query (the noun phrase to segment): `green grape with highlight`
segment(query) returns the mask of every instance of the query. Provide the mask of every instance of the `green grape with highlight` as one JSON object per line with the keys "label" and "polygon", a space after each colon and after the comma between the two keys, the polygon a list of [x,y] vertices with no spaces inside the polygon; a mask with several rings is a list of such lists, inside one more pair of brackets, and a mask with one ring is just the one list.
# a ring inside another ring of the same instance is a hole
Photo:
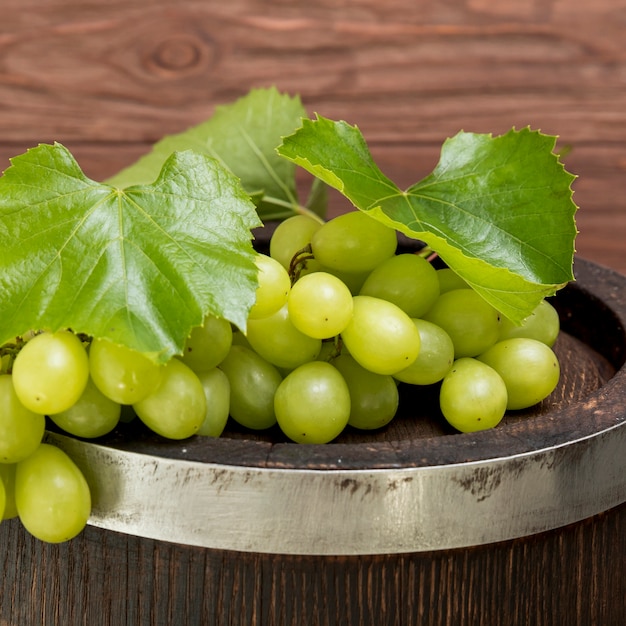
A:
{"label": "green grape with highlight", "polygon": [[337,369],[327,362],[316,361],[302,365],[286,376],[277,389],[274,400],[275,413],[279,426],[286,436],[297,443],[321,444],[330,442],[342,432],[348,423],[350,412],[350,394],[347,384]]}
{"label": "green grape with highlight", "polygon": [[463,432],[474,432],[490,429],[499,424],[505,414],[507,405],[507,391],[505,383],[501,377],[494,369],[474,358],[465,357],[457,360],[442,382],[440,390],[440,408],[445,419],[457,430]]}
{"label": "green grape with highlight", "polygon": [[437,276],[437,272],[430,263],[423,258],[414,254],[405,253],[393,256],[383,262],[372,270],[362,286],[359,294],[380,298],[394,303],[412,318],[420,318],[428,311],[440,295],[439,280]]}
{"label": "green grape with highlight", "polygon": [[50,419],[61,429],[74,436],[85,438],[96,438],[111,432],[117,425],[120,419],[121,405],[103,394],[90,379],[80,398],[66,411],[49,415]]}
{"label": "green grape with highlight", "polygon": [[112,400],[120,404],[135,404],[154,391],[160,383],[164,370],[164,366],[156,364],[146,355],[142,353],[104,339],[94,339],[91,344],[89,352],[89,369],[93,382],[103,394]]}
{"label": "green grape with highlight", "polygon": [[58,413],[71,407],[83,393],[89,377],[89,369],[87,353],[80,339],[68,330],[52,333],[45,332],[37,335],[28,341],[16,356],[13,366],[12,377],[16,393],[22,404],[31,411],[42,414]]}
{"label": "green grape with highlight", "polygon": [[155,433],[167,438],[177,440],[187,438],[197,433],[204,421],[206,414],[206,400],[203,387],[197,375],[188,367],[178,359],[173,358],[164,366],[160,383],[156,389],[133,405],[133,409],[142,422]]}
{"label": "green grape with highlight", "polygon": [[348,324],[352,316],[353,306],[352,294],[346,285],[338,278],[325,272],[316,272],[301,277],[292,287],[288,300],[288,314],[292,324],[301,332],[311,337],[319,339],[325,339],[333,337],[341,333]]}
{"label": "green grape with highlight", "polygon": [[507,410],[517,410],[530,407],[547,398],[554,390],[559,382],[560,374],[560,366],[556,355],[549,346],[535,339],[517,337],[500,341],[477,358],[494,369],[504,380],[508,393]]}
{"label": "green grape with highlight", "polygon": [[326,268],[338,270],[345,272],[363,272],[372,270],[383,261],[393,256],[397,247],[397,235],[395,230],[386,226],[380,222],[361,211],[352,211],[335,217],[327,222],[313,234],[311,241],[312,250],[316,260]]}
{"label": "green grape with highlight", "polygon": [[26,530],[35,537],[45,542],[54,543],[66,542],[76,536],[84,529],[91,512],[91,496],[89,487],[81,471],[66,453],[53,445],[42,443],[34,453],[17,464],[15,480],[15,501],[19,517]]}
{"label": "green grape with highlight", "polygon": [[341,336],[344,345],[355,360],[364,368],[379,374],[393,374],[408,367],[417,358],[420,348],[420,338],[419,333],[412,319],[403,311],[393,303],[377,298],[362,295],[353,297],[353,317]]}

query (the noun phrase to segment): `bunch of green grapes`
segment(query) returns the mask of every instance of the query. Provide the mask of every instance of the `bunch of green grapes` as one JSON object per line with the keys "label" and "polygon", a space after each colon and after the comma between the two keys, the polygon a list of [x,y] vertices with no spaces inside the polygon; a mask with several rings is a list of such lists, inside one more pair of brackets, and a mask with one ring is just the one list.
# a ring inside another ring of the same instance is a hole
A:
{"label": "bunch of green grapes", "polygon": [[559,378],[559,365],[552,348],[560,329],[557,311],[545,300],[520,327],[510,323],[450,269],[436,269],[420,254],[397,252],[397,233],[359,210],[322,222],[300,214],[280,223],[270,241],[269,254],[257,253],[258,286],[245,333],[233,328],[228,321],[211,315],[189,335],[182,354],[161,365],[141,353],[103,339],[78,336],[70,331],[34,332],[2,347],[0,382],[0,519],[18,516],[31,534],[47,542],[67,541],[83,529],[92,509],[89,487],[79,468],[63,451],[42,441],[47,418],[68,434],[89,440],[108,434],[122,421],[137,419],[161,437],[178,440],[197,435],[220,437],[229,418],[246,428],[260,431],[277,425],[290,440],[300,443],[328,443],[349,426],[367,431],[382,428],[395,417],[399,403],[399,385],[440,386],[441,415],[456,429],[465,432],[495,427],[507,411],[522,409],[540,402],[554,390]]}
{"label": "bunch of green grapes", "polygon": [[156,433],[171,439],[181,439],[197,434],[218,436],[225,426],[230,406],[230,390],[226,374],[215,366],[226,357],[231,347],[232,331],[230,322],[209,316],[202,327],[194,329],[187,341],[185,353],[160,366],[145,355],[106,340],[81,337],[67,330],[56,332],[35,332],[2,347],[3,365],[0,383],[0,520],[18,516],[26,529],[34,536],[46,542],[57,543],[73,538],[84,528],[91,512],[91,493],[83,473],[65,452],[43,441],[47,418],[64,431],[79,438],[93,439],[111,432],[121,420],[137,417]]}
{"label": "bunch of green grapes", "polygon": [[[398,408],[398,383],[421,386],[439,384],[441,414],[456,429],[463,432],[487,429],[499,424],[506,411],[527,408],[546,398],[556,387],[560,374],[558,360],[552,348],[559,332],[559,315],[546,299],[519,327],[504,318],[450,268],[437,270],[420,254],[398,252],[396,232],[362,212],[354,210],[323,223],[302,214],[280,223],[270,241],[269,256],[280,264],[290,278],[292,286],[285,295],[286,278],[283,273],[271,315],[251,317],[243,348],[274,368],[274,417],[281,428],[294,442],[331,442],[347,424],[360,429],[378,429],[392,420]],[[271,422],[271,403],[268,399],[267,423]]]}

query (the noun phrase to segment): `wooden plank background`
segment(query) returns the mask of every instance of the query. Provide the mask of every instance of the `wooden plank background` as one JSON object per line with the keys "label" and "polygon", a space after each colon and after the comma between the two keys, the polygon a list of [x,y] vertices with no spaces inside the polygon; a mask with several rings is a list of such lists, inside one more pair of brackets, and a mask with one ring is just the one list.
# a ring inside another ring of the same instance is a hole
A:
{"label": "wooden plank background", "polygon": [[574,185],[580,233],[577,244],[579,255],[626,273],[626,50],[626,3],[622,0],[442,0],[230,0],[224,3],[201,0],[3,0],[0,22],[0,169],[7,167],[9,158],[40,142],[60,141],[73,151],[88,176],[102,180],[133,161],[163,134],[182,130],[209,117],[216,104],[232,101],[253,87],[276,85],[282,91],[300,95],[309,112],[358,123],[385,173],[403,186],[416,181],[434,168],[442,141],[460,130],[500,134],[511,128],[528,126],[559,137],[558,147],[571,150],[565,158],[566,168],[579,176]]}

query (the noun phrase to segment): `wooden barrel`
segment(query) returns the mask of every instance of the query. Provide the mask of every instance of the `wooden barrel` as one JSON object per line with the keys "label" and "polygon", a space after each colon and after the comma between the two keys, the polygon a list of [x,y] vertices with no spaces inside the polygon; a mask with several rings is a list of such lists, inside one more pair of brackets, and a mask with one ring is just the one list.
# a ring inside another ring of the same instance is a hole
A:
{"label": "wooden barrel", "polygon": [[289,443],[276,430],[254,437],[231,426],[221,439],[196,438],[169,443],[131,423],[94,444],[49,431],[46,439],[69,452],[85,472],[93,491],[93,514],[84,533],[63,545],[47,545],[31,538],[15,520],[0,524],[0,626],[107,625],[385,626],[428,625],[524,626],[533,625],[624,626],[626,614],[626,277],[579,259],[574,267],[577,279],[554,298],[564,329],[555,348],[562,364],[562,379],[553,396],[531,411],[511,412],[497,429],[473,434],[457,434],[438,419],[436,386],[420,393],[403,387],[399,415],[385,430],[371,434],[347,430],[335,443],[305,446]]}

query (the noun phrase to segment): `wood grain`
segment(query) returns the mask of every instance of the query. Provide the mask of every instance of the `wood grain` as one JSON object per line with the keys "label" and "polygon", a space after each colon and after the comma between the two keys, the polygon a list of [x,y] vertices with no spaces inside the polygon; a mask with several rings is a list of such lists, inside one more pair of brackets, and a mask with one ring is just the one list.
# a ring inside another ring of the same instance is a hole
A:
{"label": "wood grain", "polygon": [[154,541],[88,527],[76,540],[60,545],[43,544],[30,537],[15,520],[6,523],[0,538],[0,561],[4,591],[0,605],[0,626],[30,626],[51,625],[146,626],[184,624],[196,626],[480,626],[558,626],[623,626],[626,609],[626,562],[622,559],[607,567],[606,556],[626,553],[626,504],[581,523],[527,538],[461,550],[397,555],[307,558],[210,550]]}
{"label": "wood grain", "polygon": [[135,0],[128,2],[5,0],[0,28],[0,168],[4,169],[9,158],[40,142],[61,141],[77,154],[86,172],[101,180],[131,162],[164,133],[178,132],[207,118],[217,104],[231,101],[253,87],[275,85],[283,91],[301,95],[308,110],[359,125],[388,175],[408,185],[434,167],[442,141],[461,130],[499,134],[513,127],[530,126],[560,137],[559,146],[571,148],[565,165],[579,177],[575,184],[579,229],[578,254],[626,273],[626,259],[621,243],[626,237],[626,52],[623,45],[626,8],[614,0],[569,0],[517,1],[459,0],[323,1],[307,4],[297,0],[238,0],[222,3]]}

